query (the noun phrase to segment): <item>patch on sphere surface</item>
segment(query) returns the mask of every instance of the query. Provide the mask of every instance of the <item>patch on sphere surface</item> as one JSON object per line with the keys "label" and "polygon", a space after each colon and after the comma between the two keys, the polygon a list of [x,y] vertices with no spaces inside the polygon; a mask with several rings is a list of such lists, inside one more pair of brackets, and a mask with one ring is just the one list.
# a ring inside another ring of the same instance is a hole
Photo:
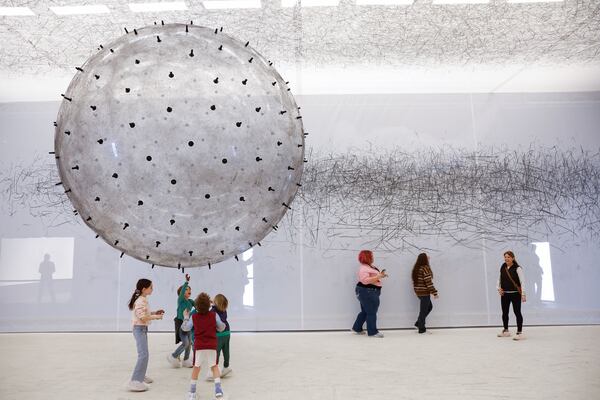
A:
{"label": "patch on sphere surface", "polygon": [[65,94],[56,122],[55,149],[61,181],[70,200],[87,225],[112,246],[128,255],[153,264],[174,267],[200,266],[218,262],[243,252],[261,240],[277,226],[295,196],[302,175],[304,156],[303,128],[297,105],[286,84],[270,63],[248,45],[218,31],[192,25],[171,24],[137,29],[104,46],[79,69]]}

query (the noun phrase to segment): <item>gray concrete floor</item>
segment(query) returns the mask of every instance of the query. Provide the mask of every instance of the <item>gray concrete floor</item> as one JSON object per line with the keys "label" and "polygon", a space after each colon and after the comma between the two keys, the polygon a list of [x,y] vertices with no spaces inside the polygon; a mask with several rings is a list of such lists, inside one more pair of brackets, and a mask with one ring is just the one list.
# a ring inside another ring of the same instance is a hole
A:
{"label": "gray concrete floor", "polygon": [[[343,332],[292,333],[234,333],[231,337],[233,374],[222,381],[226,399],[262,400],[351,399],[496,399],[536,399],[587,400],[600,399],[600,326],[579,326],[575,327],[526,327],[527,339],[519,342],[495,337],[499,329],[433,329],[431,335],[418,335],[413,330],[385,331],[385,339],[374,339]],[[134,339],[131,334],[115,333],[83,333],[79,334],[0,334],[0,399],[119,399],[184,399],[189,385],[191,369],[173,369],[167,364],[166,355],[174,349],[173,334],[149,333],[150,361],[148,373],[155,381],[147,393],[131,393],[124,390],[136,360]],[[213,399],[213,385],[200,380],[198,399]]]}

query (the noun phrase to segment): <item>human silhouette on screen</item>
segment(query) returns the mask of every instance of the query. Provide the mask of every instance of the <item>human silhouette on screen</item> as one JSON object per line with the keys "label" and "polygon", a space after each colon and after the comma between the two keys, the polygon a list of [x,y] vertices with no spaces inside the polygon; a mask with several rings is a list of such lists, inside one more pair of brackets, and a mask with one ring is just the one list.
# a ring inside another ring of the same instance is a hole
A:
{"label": "human silhouette on screen", "polygon": [[43,261],[39,264],[40,282],[38,296],[38,303],[42,302],[42,298],[45,291],[49,292],[51,298],[52,304],[56,301],[54,292],[53,283],[53,275],[56,270],[54,262],[50,260],[51,256],[45,253]]}

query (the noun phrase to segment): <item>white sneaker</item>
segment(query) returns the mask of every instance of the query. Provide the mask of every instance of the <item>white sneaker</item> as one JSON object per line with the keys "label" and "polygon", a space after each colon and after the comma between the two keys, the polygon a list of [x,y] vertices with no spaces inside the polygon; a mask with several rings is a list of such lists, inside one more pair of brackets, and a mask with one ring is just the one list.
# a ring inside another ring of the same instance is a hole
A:
{"label": "white sneaker", "polygon": [[497,334],[497,337],[510,337],[511,335],[510,331],[506,330],[503,330],[501,333]]}
{"label": "white sneaker", "polygon": [[517,333],[513,339],[514,340],[521,340],[525,339],[525,336],[521,333]]}
{"label": "white sneaker", "polygon": [[171,365],[171,366],[175,368],[179,368],[180,367],[180,363],[179,359],[173,357],[172,354],[168,354],[167,356],[167,360]]}
{"label": "white sneaker", "polygon": [[193,366],[192,360],[188,358],[187,361],[185,358],[182,363],[182,367],[187,368],[192,368]]}
{"label": "white sneaker", "polygon": [[228,367],[226,367],[221,370],[221,377],[224,377],[232,372],[232,369]]}
{"label": "white sneaker", "polygon": [[188,392],[186,399],[187,400],[196,400],[196,393],[194,393]]}
{"label": "white sneaker", "polygon": [[371,335],[368,337],[375,338],[384,338],[384,337],[383,333],[379,332],[373,335]]}
{"label": "white sneaker", "polygon": [[144,383],[149,384],[153,383],[153,379],[147,376],[145,376],[144,379]]}
{"label": "white sneaker", "polygon": [[141,392],[146,391],[149,389],[148,388],[143,382],[135,381],[130,381],[128,384],[128,390],[134,392]]}

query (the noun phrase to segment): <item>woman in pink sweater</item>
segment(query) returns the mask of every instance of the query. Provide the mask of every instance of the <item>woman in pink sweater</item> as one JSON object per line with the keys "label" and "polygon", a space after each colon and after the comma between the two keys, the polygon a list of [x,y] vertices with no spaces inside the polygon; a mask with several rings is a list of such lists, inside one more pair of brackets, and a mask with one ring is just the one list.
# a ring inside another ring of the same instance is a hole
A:
{"label": "woman in pink sweater", "polygon": [[368,250],[364,250],[359,253],[358,259],[361,264],[358,273],[358,282],[355,289],[356,295],[360,303],[361,310],[358,314],[351,330],[356,334],[364,334],[363,326],[366,321],[367,327],[367,333],[369,337],[383,338],[384,336],[377,328],[376,322],[378,309],[380,302],[380,295],[382,284],[381,279],[387,277],[384,270],[381,271],[373,265],[373,253]]}

